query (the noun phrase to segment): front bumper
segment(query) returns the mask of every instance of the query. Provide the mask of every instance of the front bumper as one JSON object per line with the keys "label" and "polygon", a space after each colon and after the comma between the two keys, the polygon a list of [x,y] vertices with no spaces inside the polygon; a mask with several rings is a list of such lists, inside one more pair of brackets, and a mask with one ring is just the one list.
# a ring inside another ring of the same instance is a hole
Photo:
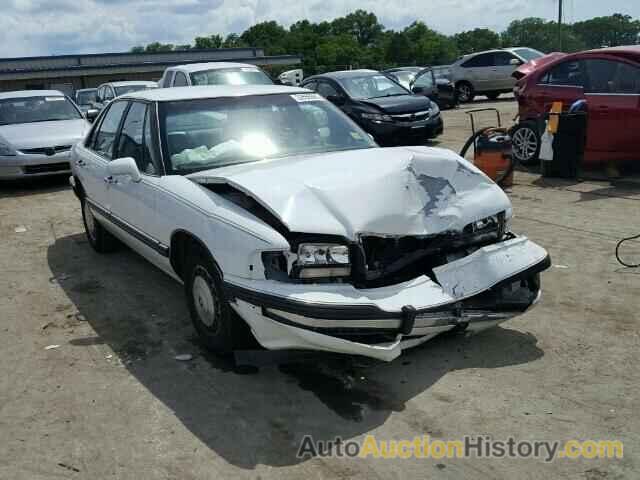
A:
{"label": "front bumper", "polygon": [[475,331],[485,330],[524,312],[540,300],[539,273],[550,266],[549,256],[544,249],[522,237],[485,247],[466,257],[434,269],[437,282],[425,276],[397,285],[360,291],[348,284],[317,284],[313,285],[289,284],[274,281],[225,279],[225,293],[235,311],[248,323],[259,343],[267,349],[307,349],[366,356],[390,362],[405,349],[422,343],[445,331],[462,327]]}
{"label": "front bumper", "polygon": [[0,179],[7,180],[12,180],[53,175],[68,174],[71,172],[70,163],[70,151],[63,151],[53,155],[35,154],[25,154],[19,153],[13,156],[0,156]]}
{"label": "front bumper", "polygon": [[394,145],[417,144],[423,143],[427,140],[434,138],[443,133],[443,121],[441,115],[439,114],[426,120],[414,122],[400,122],[380,123],[368,122],[363,125],[364,129],[373,136],[381,145],[388,146]]}

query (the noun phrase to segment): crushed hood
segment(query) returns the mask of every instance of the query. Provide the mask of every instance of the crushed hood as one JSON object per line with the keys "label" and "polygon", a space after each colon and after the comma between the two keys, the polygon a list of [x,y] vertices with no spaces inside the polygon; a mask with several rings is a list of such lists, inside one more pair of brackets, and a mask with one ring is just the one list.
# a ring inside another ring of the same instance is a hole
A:
{"label": "crushed hood", "polygon": [[398,147],[394,148],[376,148],[284,158],[219,168],[191,174],[189,178],[201,184],[227,184],[246,194],[261,204],[293,232],[339,235],[355,241],[359,233],[396,236],[437,234],[447,231],[460,231],[471,222],[506,210],[508,218],[511,213],[511,202],[500,188],[474,166],[451,151],[437,148],[417,147]]}
{"label": "crushed hood", "polygon": [[559,58],[566,56],[566,53],[554,52],[544,56],[530,61],[524,64],[519,67],[512,73],[512,77],[513,77],[519,80],[545,65]]}
{"label": "crushed hood", "polygon": [[83,138],[85,133],[89,126],[88,122],[83,119],[27,123],[0,126],[0,137],[17,149],[40,148],[67,145],[73,145]]}

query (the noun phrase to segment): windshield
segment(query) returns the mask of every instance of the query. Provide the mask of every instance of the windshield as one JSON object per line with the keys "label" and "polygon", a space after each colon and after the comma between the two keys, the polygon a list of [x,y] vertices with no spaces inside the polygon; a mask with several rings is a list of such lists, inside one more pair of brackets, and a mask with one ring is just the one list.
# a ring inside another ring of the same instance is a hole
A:
{"label": "windshield", "polygon": [[397,71],[390,74],[396,78],[398,82],[405,88],[409,89],[411,84],[415,77],[414,73],[407,71]]}
{"label": "windshield", "polygon": [[89,105],[92,103],[91,102],[95,101],[96,94],[96,90],[92,90],[90,91],[80,91],[76,92],[76,103],[79,105]]}
{"label": "windshield", "polygon": [[180,101],[161,103],[159,107],[163,150],[170,163],[168,170],[173,173],[182,174],[239,163],[254,162],[262,159],[310,153],[369,148],[377,146],[369,136],[333,105],[315,93],[285,94]]}
{"label": "windshield", "polygon": [[534,49],[527,48],[515,49],[513,52],[528,62],[541,57],[545,54],[541,52]]}
{"label": "windshield", "polygon": [[384,75],[380,74],[373,74],[364,76],[343,78],[339,81],[352,99],[367,99],[391,96],[406,95],[410,94],[410,92]]}
{"label": "windshield", "polygon": [[49,96],[16,98],[0,100],[0,125],[4,125],[78,119],[82,118],[80,113],[70,100],[63,96],[57,96]]}
{"label": "windshield", "polygon": [[250,67],[238,67],[240,68],[216,69],[205,71],[195,72],[190,74],[192,85],[257,85],[261,84],[268,85],[272,85],[273,81],[262,71],[256,68]]}
{"label": "windshield", "polygon": [[149,85],[127,85],[125,86],[119,86],[115,87],[116,96],[119,96],[134,92],[155,88],[155,86]]}

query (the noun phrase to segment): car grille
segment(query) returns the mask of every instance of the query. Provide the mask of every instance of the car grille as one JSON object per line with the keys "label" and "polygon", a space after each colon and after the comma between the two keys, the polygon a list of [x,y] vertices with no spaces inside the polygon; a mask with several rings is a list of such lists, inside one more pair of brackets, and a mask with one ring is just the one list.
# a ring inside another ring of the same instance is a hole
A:
{"label": "car grille", "polygon": [[397,122],[401,122],[408,123],[425,120],[429,118],[431,111],[427,110],[428,111],[423,111],[411,113],[391,115],[392,118]]}
{"label": "car grille", "polygon": [[25,174],[49,173],[56,172],[61,172],[65,171],[70,170],[70,164],[67,162],[59,162],[61,163],[44,164],[23,166],[23,170]]}
{"label": "car grille", "polygon": [[70,145],[60,145],[62,146],[44,147],[35,148],[27,149],[21,149],[20,152],[24,154],[37,154],[51,156],[57,153],[63,152],[71,150],[72,146]]}

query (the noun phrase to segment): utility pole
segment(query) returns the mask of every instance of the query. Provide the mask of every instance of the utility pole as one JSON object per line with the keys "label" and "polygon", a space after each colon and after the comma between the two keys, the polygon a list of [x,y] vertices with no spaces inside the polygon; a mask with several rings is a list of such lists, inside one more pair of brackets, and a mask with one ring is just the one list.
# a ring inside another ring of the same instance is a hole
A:
{"label": "utility pole", "polygon": [[558,35],[559,51],[563,51],[563,36],[562,32],[563,12],[563,0],[558,0]]}

